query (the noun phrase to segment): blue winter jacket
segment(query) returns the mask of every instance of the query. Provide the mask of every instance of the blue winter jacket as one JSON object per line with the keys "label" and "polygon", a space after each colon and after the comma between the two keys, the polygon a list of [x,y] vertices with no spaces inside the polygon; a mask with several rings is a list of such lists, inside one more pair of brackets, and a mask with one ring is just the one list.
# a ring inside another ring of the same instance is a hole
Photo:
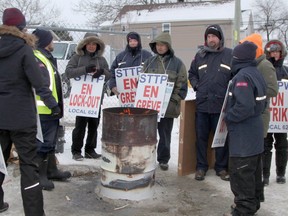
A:
{"label": "blue winter jacket", "polygon": [[229,88],[227,104],[225,109],[226,113],[225,118],[228,130],[229,148],[229,153],[230,157],[244,157],[253,156],[262,153],[264,149],[263,128],[263,123],[261,115],[267,105],[266,98],[266,93],[267,85],[261,73],[257,70],[255,60],[250,62],[242,63],[237,64],[237,73],[233,79]]}

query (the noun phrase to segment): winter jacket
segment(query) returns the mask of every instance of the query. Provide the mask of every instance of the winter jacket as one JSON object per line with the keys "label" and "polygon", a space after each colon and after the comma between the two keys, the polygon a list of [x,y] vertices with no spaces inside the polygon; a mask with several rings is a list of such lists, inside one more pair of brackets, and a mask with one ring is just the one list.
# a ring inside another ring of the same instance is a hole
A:
{"label": "winter jacket", "polygon": [[[170,37],[169,33],[162,33],[153,40],[152,40],[150,44],[151,49],[156,55],[151,57],[145,61],[143,69],[143,73],[164,74],[168,74],[168,82],[174,82],[174,87],[165,115],[166,118],[177,118],[180,113],[180,106],[181,100],[184,100],[187,94],[187,71],[185,66],[181,60],[174,55],[174,51],[172,47],[171,37]],[[164,56],[160,56],[157,52],[156,47],[156,42],[166,43],[169,49],[168,54]]]}
{"label": "winter jacket", "polygon": [[17,27],[1,25],[0,28],[0,99],[0,129],[13,130],[17,130],[35,126],[36,128],[36,107],[34,94],[32,88],[40,88],[43,84],[41,73],[35,59],[31,46],[35,46],[35,36],[19,31]]}
{"label": "winter jacket", "polygon": [[204,37],[205,45],[200,48],[191,64],[189,71],[189,80],[193,88],[196,92],[196,108],[197,112],[214,113],[220,113],[222,108],[228,84],[232,77],[230,66],[232,55],[232,50],[224,47],[224,36],[220,26],[216,25],[221,35],[220,46],[219,50],[213,50],[206,46],[206,42],[207,34],[205,33]]}
{"label": "winter jacket", "polygon": [[44,49],[40,48],[36,49],[43,54],[52,65],[54,71],[53,72],[55,79],[56,88],[57,94],[57,102],[56,100],[53,96],[51,91],[49,87],[51,82],[49,72],[47,68],[43,62],[42,63],[40,59],[38,59],[38,64],[40,69],[42,73],[44,84],[42,88],[36,90],[36,94],[40,96],[41,100],[44,102],[45,106],[51,109],[56,106],[57,106],[61,109],[61,113],[57,116],[53,116],[48,114],[40,114],[40,119],[43,120],[50,120],[59,119],[63,117],[63,95],[61,78],[59,72],[57,68],[57,61],[52,55],[50,52]]}
{"label": "winter jacket", "polygon": [[[281,41],[277,40],[270,40],[266,45],[264,50],[267,58],[273,65],[276,70],[277,80],[280,81],[283,79],[288,79],[288,67],[284,65],[283,64],[284,60],[287,55],[287,53],[286,49],[284,45]],[[275,44],[275,43],[280,45],[281,49],[281,55],[279,60],[277,61],[276,62],[274,58],[271,58],[269,52],[267,48],[270,47],[271,44]]]}
{"label": "winter jacket", "polygon": [[228,90],[228,98],[227,100],[225,120],[228,128],[229,150],[229,157],[247,157],[257,155],[264,151],[264,140],[261,135],[263,132],[263,124],[261,115],[264,110],[267,103],[266,99],[266,91],[267,87],[264,79],[260,72],[257,70],[255,61],[245,62],[237,62],[234,66],[234,62],[232,65],[232,70],[237,72],[233,78]]}
{"label": "winter jacket", "polygon": [[134,34],[137,34],[139,39],[137,48],[134,54],[127,43],[125,50],[119,53],[116,57],[111,66],[111,78],[109,81],[109,88],[111,89],[116,86],[115,69],[120,68],[132,67],[139,66],[143,66],[144,62],[150,57],[152,56],[152,54],[146,50],[141,48],[143,47],[142,46],[140,36],[138,33],[134,32]]}
{"label": "winter jacket", "polygon": [[[252,34],[240,41],[240,43],[247,41],[253,42],[258,47],[256,51],[256,56],[257,68],[263,76],[265,81],[266,81],[267,87],[267,95],[266,93],[267,99],[267,104],[269,104],[270,98],[273,97],[277,96],[278,92],[278,86],[276,74],[275,69],[271,63],[267,60],[262,47],[262,38],[260,34]],[[266,137],[269,126],[270,116],[269,105],[268,105],[262,115],[263,125],[264,125],[263,132],[264,138]]]}
{"label": "winter jacket", "polygon": [[[95,64],[97,69],[104,69],[105,81],[109,80],[111,76],[109,71],[109,67],[107,62],[103,55],[105,49],[105,45],[104,43],[99,37],[95,36],[90,36],[86,37],[77,45],[76,50],[76,54],[72,56],[68,63],[66,67],[65,73],[68,78],[75,78],[87,74],[86,71],[86,67],[90,64]],[[96,52],[91,55],[87,52],[86,51],[86,44],[93,42],[97,44],[97,48]]]}

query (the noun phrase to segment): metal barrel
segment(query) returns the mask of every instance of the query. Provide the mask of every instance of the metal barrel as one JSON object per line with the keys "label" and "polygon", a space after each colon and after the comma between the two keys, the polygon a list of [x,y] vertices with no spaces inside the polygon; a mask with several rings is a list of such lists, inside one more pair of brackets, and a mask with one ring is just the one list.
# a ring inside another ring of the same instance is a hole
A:
{"label": "metal barrel", "polygon": [[102,172],[101,181],[100,193],[108,198],[117,199],[139,200],[149,198],[153,196],[153,188],[155,181],[156,157],[157,129],[157,111],[149,109],[135,108],[116,107],[103,109],[102,124],[102,157],[101,168]]}

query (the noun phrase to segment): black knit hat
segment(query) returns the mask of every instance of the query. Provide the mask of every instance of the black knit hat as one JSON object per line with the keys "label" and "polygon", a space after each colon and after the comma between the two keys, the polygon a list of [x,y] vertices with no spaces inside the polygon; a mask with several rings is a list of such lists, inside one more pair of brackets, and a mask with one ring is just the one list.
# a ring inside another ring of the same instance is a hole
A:
{"label": "black knit hat", "polygon": [[25,17],[19,9],[15,8],[8,8],[4,10],[2,19],[3,25],[12,26],[16,26],[19,30],[23,30],[26,26],[26,21]]}
{"label": "black knit hat", "polygon": [[246,41],[240,44],[235,47],[232,53],[233,57],[234,58],[243,61],[250,61],[255,59],[256,55],[257,46],[252,42]]}
{"label": "black knit hat", "polygon": [[213,25],[212,25],[208,27],[205,32],[205,38],[206,36],[206,39],[208,34],[212,34],[218,37],[220,41],[222,39],[220,31],[218,30],[217,26]]}
{"label": "black knit hat", "polygon": [[134,39],[138,41],[139,43],[140,41],[140,37],[138,33],[134,32],[131,32],[127,34],[127,43],[128,41],[128,44],[130,39]]}
{"label": "black knit hat", "polygon": [[49,45],[52,41],[53,40],[53,36],[52,36],[51,32],[46,30],[37,28],[36,30],[31,33],[37,36],[36,37],[38,38],[37,46],[40,48],[44,48]]}

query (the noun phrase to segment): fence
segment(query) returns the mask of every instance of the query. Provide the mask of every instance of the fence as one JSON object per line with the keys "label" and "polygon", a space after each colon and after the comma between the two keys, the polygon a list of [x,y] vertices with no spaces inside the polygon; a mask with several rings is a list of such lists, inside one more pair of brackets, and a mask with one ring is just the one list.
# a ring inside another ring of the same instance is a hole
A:
{"label": "fence", "polygon": [[[55,48],[53,54],[57,59],[59,73],[61,74],[64,94],[64,116],[61,120],[61,124],[65,127],[65,136],[66,146],[71,145],[72,141],[72,131],[74,127],[75,121],[75,116],[68,112],[69,98],[69,94],[71,90],[71,81],[65,77],[65,72],[66,66],[69,60],[74,52],[77,45],[83,38],[86,33],[89,32],[96,33],[104,42],[106,46],[104,55],[110,67],[117,54],[124,50],[127,44],[126,36],[128,32],[118,32],[104,31],[87,28],[76,26],[74,28],[45,26],[28,26],[28,31],[31,32],[37,28],[41,28],[49,30],[53,33],[54,39],[54,44]],[[118,100],[115,96],[109,97],[105,94],[103,101],[102,108],[110,107],[114,107],[118,106]],[[148,43],[156,33],[143,33],[143,30],[142,33],[139,33],[142,39],[142,47],[150,51]],[[101,120],[98,129],[98,133],[97,146],[101,146],[102,124]],[[174,48],[175,52],[179,51],[187,53],[187,57],[191,55],[191,48],[180,49]],[[113,35],[117,36],[117,40],[113,40]],[[105,42],[105,38],[109,43]],[[83,140],[83,141],[85,145],[85,140]],[[106,38],[109,37],[109,40]]]}

